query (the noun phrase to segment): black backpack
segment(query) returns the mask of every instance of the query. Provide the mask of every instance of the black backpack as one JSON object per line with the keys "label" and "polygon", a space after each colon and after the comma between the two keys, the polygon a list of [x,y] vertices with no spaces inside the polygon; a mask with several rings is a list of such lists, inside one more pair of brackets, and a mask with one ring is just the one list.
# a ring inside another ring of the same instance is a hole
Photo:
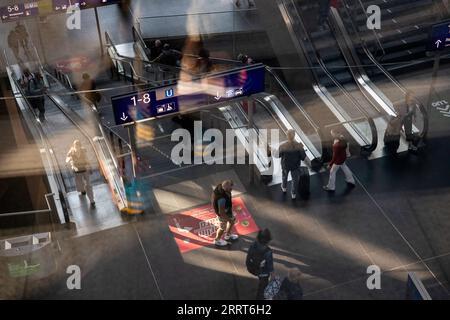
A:
{"label": "black backpack", "polygon": [[264,259],[265,254],[269,251],[270,251],[270,247],[265,247],[264,250],[261,250],[258,245],[257,242],[254,242],[249,249],[246,260],[246,264],[248,272],[258,277],[261,273],[261,264]]}

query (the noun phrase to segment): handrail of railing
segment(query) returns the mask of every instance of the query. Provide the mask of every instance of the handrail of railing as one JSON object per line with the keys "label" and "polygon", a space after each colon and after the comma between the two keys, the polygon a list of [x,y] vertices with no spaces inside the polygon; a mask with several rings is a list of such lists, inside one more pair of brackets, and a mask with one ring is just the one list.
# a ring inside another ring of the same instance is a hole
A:
{"label": "handrail of railing", "polygon": [[59,75],[64,78],[65,82],[70,89],[75,90],[70,79],[69,75],[68,75],[59,69],[57,68],[55,68],[55,72],[58,76]]}
{"label": "handrail of railing", "polygon": [[[96,148],[94,143],[95,139],[91,137],[83,127],[68,114],[66,110],[50,95],[48,95],[49,99],[57,108],[61,110],[66,117],[70,120],[87,139],[92,147],[97,159],[100,161],[101,157],[98,150]],[[106,157],[112,159],[117,172],[116,172],[120,179],[120,174],[118,171],[118,165],[113,152],[108,145],[108,152],[110,156]],[[121,192],[117,192],[120,198],[122,203],[126,203],[126,195],[123,195]],[[99,129],[102,130],[102,126],[99,126]],[[117,186],[117,182],[115,179],[114,182]],[[121,190],[120,186],[116,189]],[[107,142],[109,140],[105,139],[103,140]]]}
{"label": "handrail of railing", "polygon": [[280,86],[290,99],[300,111],[305,118],[306,118],[309,123],[316,131],[320,131],[320,127],[316,124],[315,123],[309,115],[303,108],[289,89],[280,78],[270,67],[266,66],[266,70],[272,75],[275,80]]}
{"label": "handrail of railing", "polygon": [[[35,123],[35,127],[39,135],[41,141],[46,151],[47,160],[49,165],[48,167],[50,171],[56,182],[59,199],[63,212],[65,223],[71,222],[67,210],[66,195],[66,191],[67,189],[60,165],[54,154],[51,150],[54,150],[42,127]],[[27,98],[27,96],[18,82],[19,81],[12,76],[9,78],[12,79],[15,87],[18,91],[16,93],[12,87],[14,95],[16,99],[21,98],[24,102],[28,109],[34,116],[36,119],[36,115]],[[3,54],[5,59],[7,69],[11,67],[10,66],[9,59],[7,55],[6,50],[3,50]],[[17,97],[18,94],[21,97]]]}
{"label": "handrail of railing", "polygon": [[[122,55],[118,52],[114,42],[111,37],[107,31],[105,31],[105,35],[106,43],[107,46],[112,48],[116,57],[120,58],[122,59],[116,59],[126,63],[132,66],[132,63],[128,60],[133,60],[132,58],[128,57]],[[171,71],[179,71],[177,72],[183,71],[187,71],[183,69],[184,68],[174,66],[170,66],[157,63],[144,63],[146,61],[142,61],[145,66],[155,66],[170,70]]]}
{"label": "handrail of railing", "polygon": [[155,19],[160,18],[158,19],[167,18],[179,17],[190,16],[200,16],[218,14],[232,13],[241,12],[246,12],[257,11],[257,8],[245,8],[243,9],[230,10],[220,11],[207,12],[191,13],[176,14],[161,16],[143,16],[138,18],[139,22],[140,20],[151,19]]}
{"label": "handrail of railing", "polygon": [[[348,92],[342,85],[333,75],[328,69],[323,60],[319,55],[315,44],[312,40],[308,31],[308,30],[304,24],[302,17],[295,6],[293,0],[289,0],[291,3],[293,8],[295,8],[295,13],[298,19],[298,23],[302,28],[304,32],[303,33],[306,37],[308,42],[309,42],[313,49],[314,54],[318,63],[322,69],[332,81],[336,87],[338,87],[343,94],[351,101],[352,105],[358,109],[358,111],[368,118],[367,114],[364,110],[359,104],[353,96],[351,96]],[[319,80],[317,84],[320,84]]]}
{"label": "handrail of railing", "polygon": [[[107,137],[106,136],[103,130],[106,129],[108,133],[112,134],[125,145],[127,146],[128,150],[131,150],[131,146],[128,142],[115,132],[106,126],[104,125],[99,121],[98,120],[99,127],[103,134],[102,135],[103,137]],[[98,119],[98,115],[96,111],[97,111],[95,106],[92,102],[82,95],[78,96],[84,103],[90,107],[92,111],[94,111]],[[48,73],[47,73],[53,80],[57,81],[54,76]],[[70,89],[72,89],[75,93],[75,91],[72,86]],[[111,152],[111,148],[109,148],[110,150]]]}

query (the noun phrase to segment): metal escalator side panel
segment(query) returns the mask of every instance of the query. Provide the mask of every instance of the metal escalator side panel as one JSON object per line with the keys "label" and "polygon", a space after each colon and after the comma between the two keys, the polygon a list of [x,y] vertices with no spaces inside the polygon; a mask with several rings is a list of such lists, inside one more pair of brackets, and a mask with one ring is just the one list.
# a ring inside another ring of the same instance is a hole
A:
{"label": "metal escalator side panel", "polygon": [[[372,139],[368,139],[358,126],[354,125],[355,124],[347,125],[353,120],[346,114],[340,113],[343,109],[335,99],[330,99],[327,97],[331,96],[326,88],[322,85],[313,67],[312,71],[316,79],[315,84],[313,84],[313,88],[316,93],[325,104],[332,112],[336,116],[339,112],[338,120],[345,123],[344,128],[354,132],[349,132],[352,137],[358,137],[356,140],[362,148],[368,151],[372,150],[376,148],[377,140],[376,129],[373,128],[373,123],[364,111],[358,104],[359,104],[329,71],[320,57],[314,43],[310,37],[306,28],[303,24],[301,16],[292,0],[279,0],[279,6],[283,16],[287,22],[289,31],[294,42],[298,44],[296,48],[301,48],[307,57],[310,55],[307,53],[302,40],[299,40],[293,28],[293,22],[289,15],[295,11],[300,27],[299,32],[302,32],[304,36],[312,47],[314,53],[311,55],[315,60],[325,74],[344,95],[350,102],[367,120],[370,124]],[[315,66],[309,58],[308,61],[311,66]],[[287,10],[287,5],[290,5],[291,11]]]}
{"label": "metal escalator side panel", "polygon": [[[296,136],[297,140],[303,144],[306,148],[305,149],[307,155],[310,160],[319,159],[321,158],[321,154],[312,141],[308,137],[308,136],[300,127],[295,121],[278,98],[271,94],[263,94],[254,97],[254,99],[264,105],[268,106],[280,120],[287,130],[292,129],[296,132]],[[319,143],[321,143],[320,138],[318,135]]]}
{"label": "metal escalator side panel", "polygon": [[[332,21],[340,32],[350,52],[351,56],[358,71],[356,74],[357,84],[363,89],[382,107],[389,116],[397,116],[397,113],[391,100],[371,81],[364,68],[354,46],[354,40],[356,44],[362,47],[366,55],[372,62],[398,90],[401,96],[406,96],[407,89],[402,86],[375,58],[361,38],[358,32],[352,22],[352,27],[356,35],[353,41],[345,27],[341,16],[336,8],[331,8],[331,15]],[[423,119],[422,130],[418,129],[414,124],[413,128],[413,132],[417,133],[422,138],[428,133],[428,115],[426,109],[415,96],[414,99]],[[344,0],[344,8],[348,15],[351,21],[352,18],[348,12]]]}

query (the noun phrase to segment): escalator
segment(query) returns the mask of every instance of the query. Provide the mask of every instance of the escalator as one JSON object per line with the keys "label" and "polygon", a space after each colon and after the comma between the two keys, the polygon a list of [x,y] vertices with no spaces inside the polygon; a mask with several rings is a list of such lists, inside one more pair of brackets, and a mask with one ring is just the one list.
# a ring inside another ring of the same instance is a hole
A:
{"label": "escalator", "polygon": [[[338,42],[340,48],[346,58],[347,63],[356,66],[351,69],[354,78],[360,86],[361,90],[366,92],[366,97],[370,99],[382,109],[387,116],[401,116],[401,106],[404,105],[408,90],[399,83],[384,66],[379,63],[368,48],[365,42],[357,30],[356,26],[351,18],[350,13],[344,1],[344,4],[339,11],[335,8],[331,8],[329,18],[331,28]],[[428,131],[428,117],[426,109],[420,101],[416,98],[412,92],[409,92],[412,102],[410,107],[413,107],[413,137],[407,137],[408,142],[415,142],[408,147],[416,148],[426,136]],[[378,122],[379,131],[384,132],[384,123]],[[372,82],[371,77],[377,80],[378,85]],[[363,52],[359,52],[356,48],[360,48]]]}
{"label": "escalator", "polygon": [[[86,103],[81,99],[76,99],[74,92],[68,91],[60,81],[47,72],[37,56],[36,68],[32,69],[33,72],[40,72],[48,89],[45,95],[45,120],[39,122],[44,134],[49,140],[52,146],[51,150],[55,157],[58,164],[58,172],[62,175],[65,188],[65,196],[72,215],[71,220],[78,224],[78,231],[89,232],[97,227],[102,228],[108,225],[122,224],[121,212],[129,210],[123,176],[125,169],[130,166],[130,152],[126,153],[127,144],[123,143],[121,150],[117,150],[112,142],[111,136],[116,140],[120,140],[119,146],[123,141],[99,123],[93,112],[88,117],[83,108]],[[91,208],[87,210],[82,209],[86,204],[82,198],[78,199],[73,174],[65,163],[66,155],[74,140],[79,140],[87,151],[89,166],[91,170],[90,180],[94,190],[94,196],[97,203],[97,209]],[[104,206],[108,206],[108,215],[102,218],[101,225],[88,225],[93,222],[83,216],[92,210],[105,211]],[[21,66],[9,65],[12,81],[16,81],[21,78],[22,70]]]}
{"label": "escalator", "polygon": [[324,33],[307,28],[299,11],[301,3],[288,0],[280,2],[280,9],[289,29],[291,37],[296,45],[298,50],[304,54],[309,64],[315,92],[335,117],[335,123],[324,123],[322,115],[316,115],[317,121],[322,121],[322,126],[329,129],[338,128],[346,131],[353,147],[353,153],[360,153],[367,156],[376,149],[378,144],[378,136],[374,120],[381,115],[378,110],[367,102],[357,88],[349,71],[342,67],[346,65],[345,61],[339,54],[337,47],[333,50],[324,50],[329,42],[335,41],[332,36],[323,39]]}
{"label": "escalator", "polygon": [[[426,46],[432,24],[445,20],[450,17],[450,13],[445,1],[437,0],[355,0],[344,0],[338,11],[347,10],[361,38],[377,61],[383,64],[389,73],[397,74],[413,70],[418,67],[429,67],[433,64],[426,52]],[[365,9],[370,5],[377,5],[381,10],[381,29],[368,30],[366,22],[369,16]],[[374,72],[371,76],[383,75],[378,70],[373,70]],[[361,53],[365,50],[361,47],[356,45],[356,50]],[[345,24],[350,22],[344,18]]]}

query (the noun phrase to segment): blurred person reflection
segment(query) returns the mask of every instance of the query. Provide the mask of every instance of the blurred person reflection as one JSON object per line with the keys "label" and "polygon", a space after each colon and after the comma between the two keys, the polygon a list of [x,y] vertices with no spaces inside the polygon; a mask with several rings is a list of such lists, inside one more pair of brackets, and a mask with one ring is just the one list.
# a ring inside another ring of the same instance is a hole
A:
{"label": "blurred person reflection", "polygon": [[18,37],[19,43],[22,47],[24,50],[25,54],[29,55],[29,48],[28,41],[29,35],[24,25],[19,21],[18,21],[16,26],[15,29],[16,32]]}
{"label": "blurred person reflection", "polygon": [[19,61],[20,63],[21,60],[19,54],[19,42],[20,37],[16,30],[11,30],[8,35],[7,39],[8,45],[18,62]]}
{"label": "blurred person reflection", "polygon": [[82,194],[80,195],[86,195],[90,201],[91,207],[95,208],[95,203],[94,198],[93,189],[91,185],[89,176],[90,172],[86,149],[82,146],[80,140],[75,140],[72,145],[66,157],[66,163],[70,165],[71,169],[74,173],[75,179],[76,190]]}
{"label": "blurred person reflection", "polygon": [[98,91],[94,91],[96,90],[96,84],[95,80],[91,78],[91,76],[87,73],[83,73],[82,78],[83,80],[80,86],[80,90],[86,99],[88,100],[97,107],[101,99],[101,95]]}

